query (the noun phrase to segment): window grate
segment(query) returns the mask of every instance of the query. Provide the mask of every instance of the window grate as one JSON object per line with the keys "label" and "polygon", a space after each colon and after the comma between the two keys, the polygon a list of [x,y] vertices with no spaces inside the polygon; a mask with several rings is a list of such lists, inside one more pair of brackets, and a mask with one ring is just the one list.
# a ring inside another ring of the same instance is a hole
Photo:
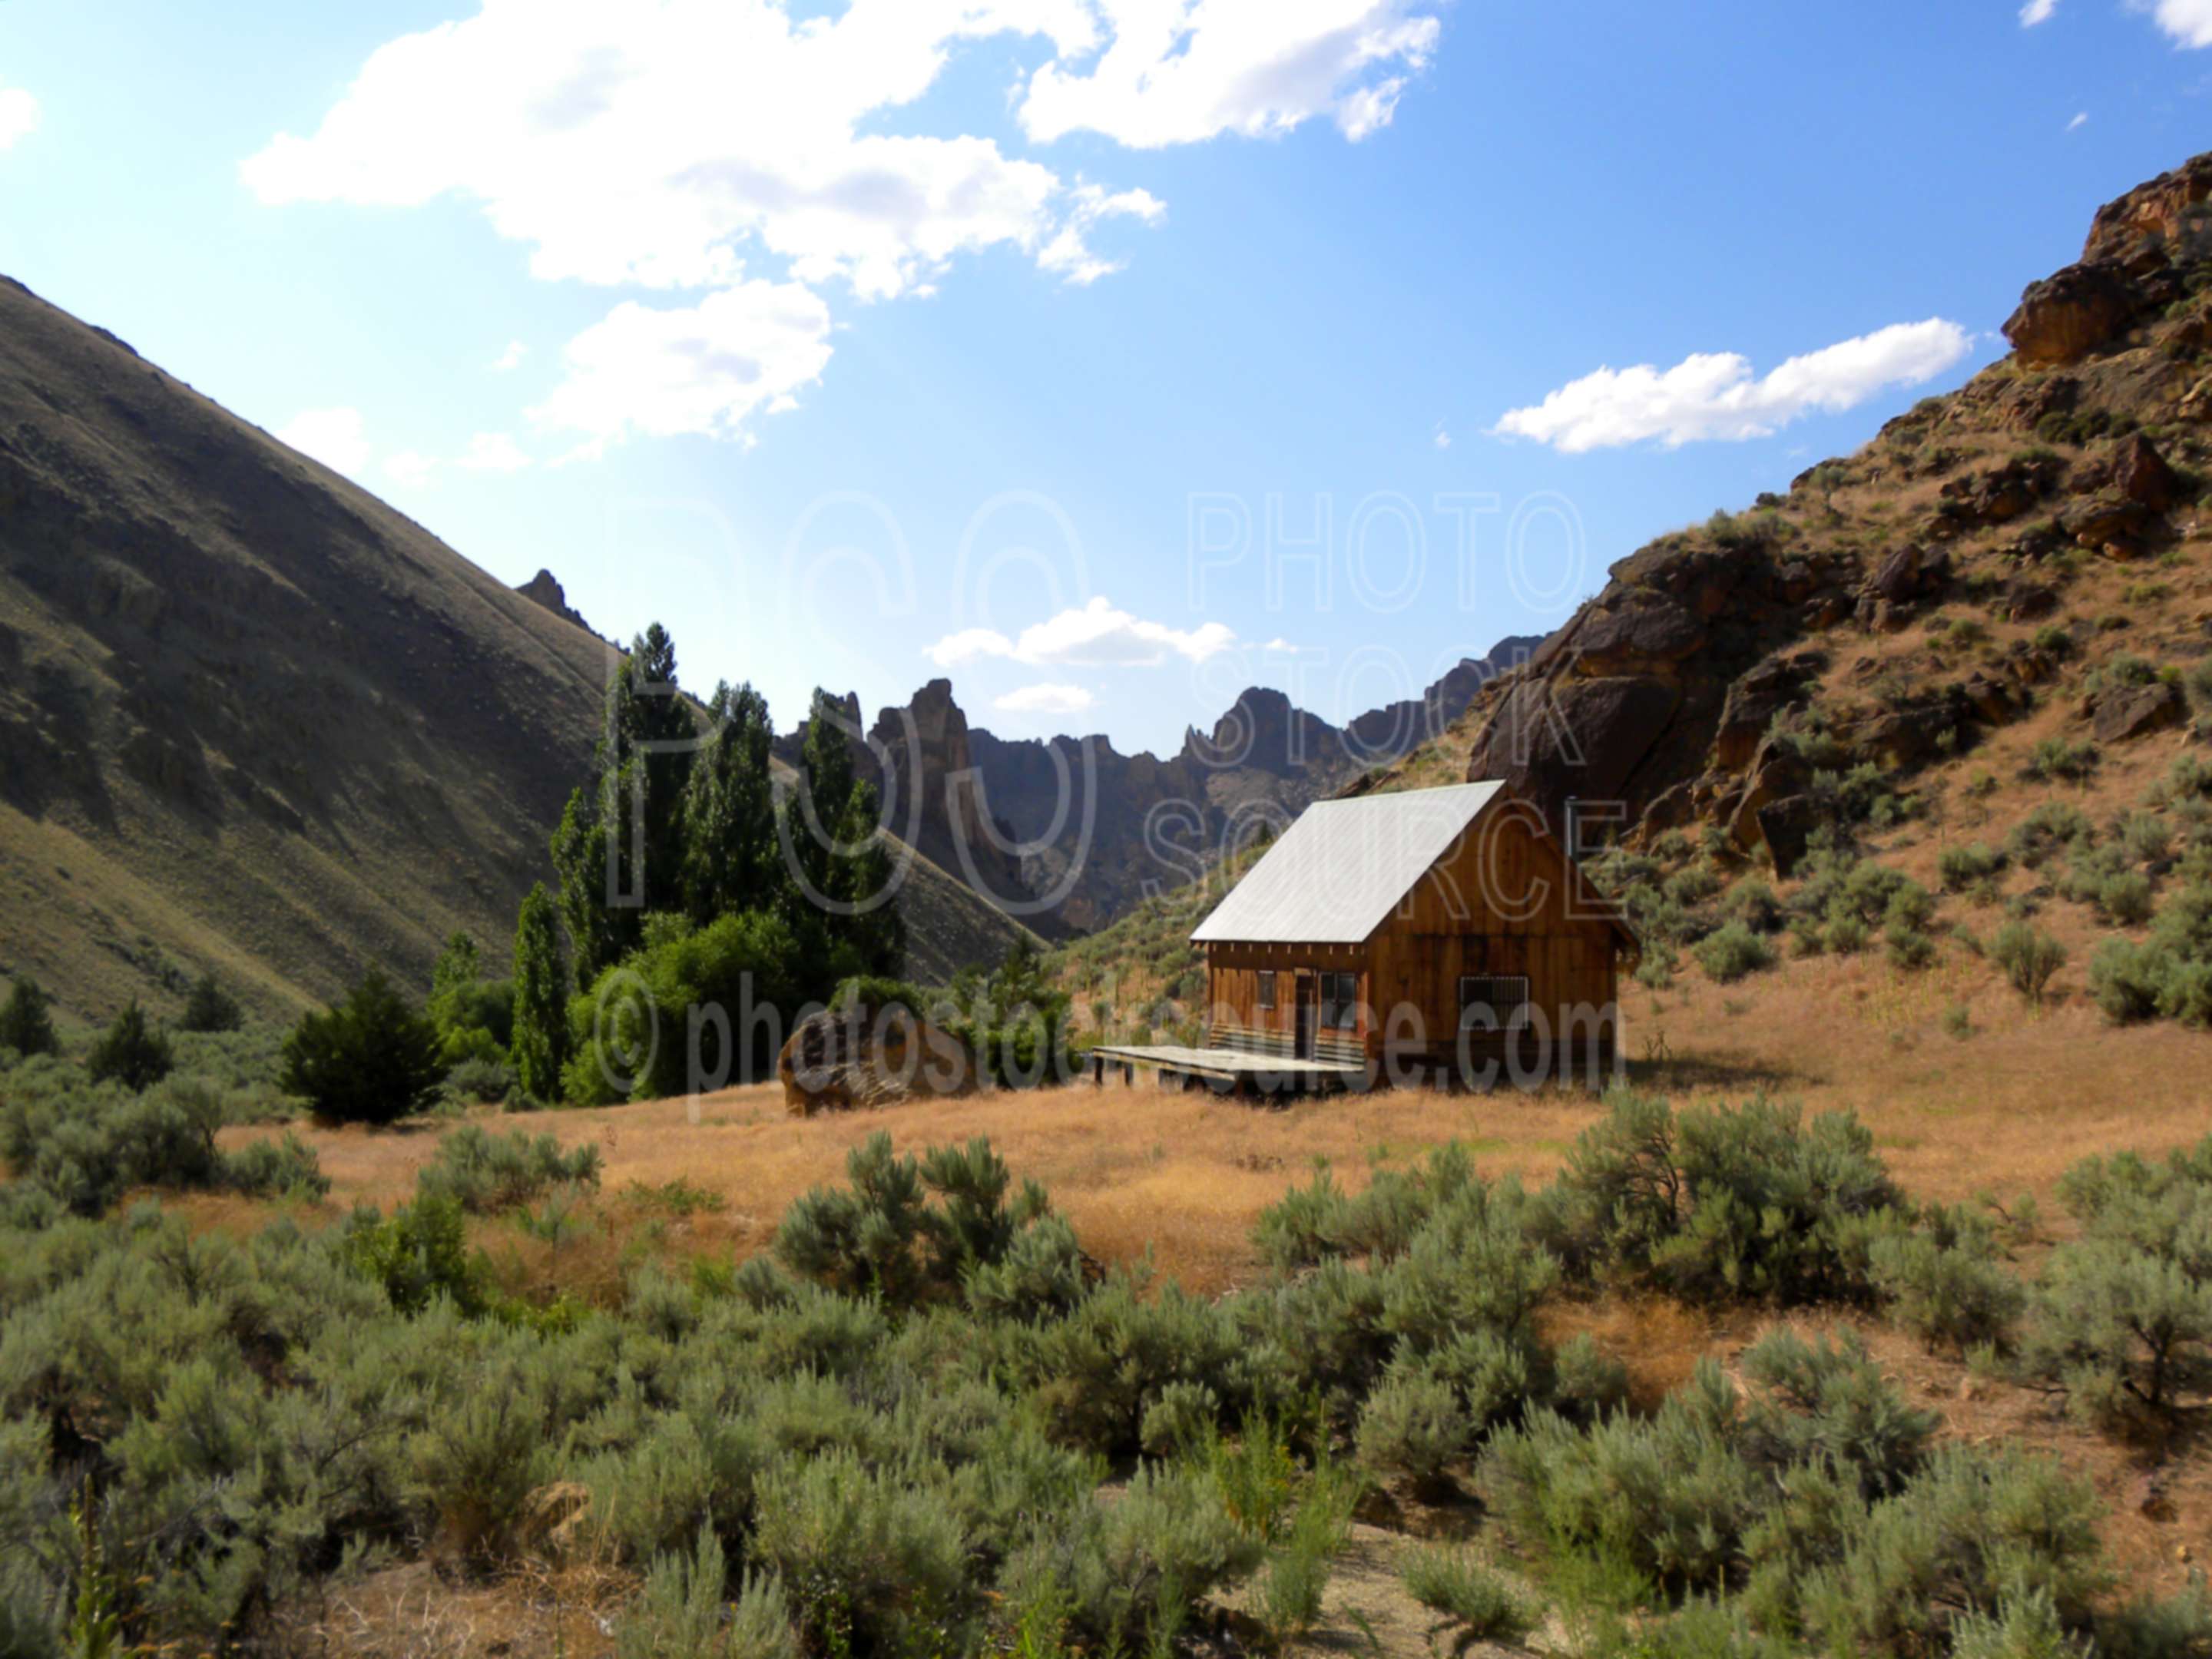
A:
{"label": "window grate", "polygon": [[1531,982],[1527,975],[1464,975],[1459,980],[1458,993],[1461,1027],[1505,1031],[1526,1022]]}
{"label": "window grate", "polygon": [[1260,1010],[1273,1011],[1277,1006],[1276,970],[1259,970],[1257,974],[1257,1006]]}

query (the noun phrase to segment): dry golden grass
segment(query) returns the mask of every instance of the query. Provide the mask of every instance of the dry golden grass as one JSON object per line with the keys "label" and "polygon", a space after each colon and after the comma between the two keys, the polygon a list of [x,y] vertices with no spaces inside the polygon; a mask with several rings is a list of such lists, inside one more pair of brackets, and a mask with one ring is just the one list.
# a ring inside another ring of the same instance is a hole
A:
{"label": "dry golden grass", "polygon": [[[1222,1103],[1206,1094],[1164,1091],[1140,1081],[1137,1087],[1077,1085],[803,1119],[787,1116],[775,1085],[611,1109],[489,1116],[486,1127],[553,1133],[568,1146],[598,1144],[604,1159],[603,1192],[618,1203],[627,1188],[682,1182],[720,1197],[724,1205],[666,1229],[684,1254],[731,1249],[745,1255],[764,1247],[785,1207],[810,1187],[842,1179],[847,1152],[881,1128],[908,1150],[987,1135],[1018,1175],[1042,1182],[1093,1254],[1110,1261],[1136,1261],[1150,1251],[1158,1267],[1194,1291],[1220,1291],[1244,1280],[1257,1268],[1249,1235],[1259,1213],[1325,1157],[1356,1187],[1373,1162],[1400,1164],[1455,1138],[1469,1143],[1486,1173],[1542,1176],[1597,1109],[1588,1095],[1565,1092],[1479,1097],[1413,1093],[1315,1099],[1279,1111]],[[416,1171],[434,1152],[442,1126],[427,1123],[399,1131],[305,1128],[332,1183],[331,1214],[363,1201],[388,1206],[411,1195]],[[216,1198],[186,1203],[207,1224],[245,1224],[255,1206]],[[268,1131],[230,1130],[229,1142]],[[564,1256],[564,1280],[583,1263]]]}
{"label": "dry golden grass", "polygon": [[[567,1146],[596,1143],[604,1156],[605,1238],[550,1249],[491,1223],[483,1231],[517,1280],[591,1291],[619,1275],[621,1245],[660,1212],[634,1190],[680,1182],[713,1195],[720,1206],[653,1222],[655,1241],[674,1255],[750,1254],[766,1246],[786,1206],[811,1187],[841,1180],[847,1152],[880,1128],[909,1151],[986,1135],[1020,1176],[1041,1181],[1102,1260],[1152,1261],[1191,1290],[1214,1293],[1249,1280],[1258,1267],[1249,1237],[1258,1214],[1324,1158],[1355,1188],[1375,1166],[1401,1167],[1448,1140],[1465,1142],[1483,1173],[1544,1179],[1601,1109],[1590,1095],[1570,1090],[1458,1096],[1413,1091],[1309,1099],[1278,1110],[1151,1086],[1087,1084],[803,1119],[787,1116],[775,1085],[608,1109],[488,1115],[487,1127],[552,1133]],[[1879,954],[1792,962],[1729,988],[1691,973],[1659,996],[1631,986],[1623,1011],[1633,1081],[1682,1102],[1743,1098],[1760,1088],[1813,1111],[1848,1107],[1869,1124],[1881,1154],[1908,1189],[1928,1199],[2034,1194],[2047,1211],[2057,1177],[2081,1157],[2126,1146],[2154,1152],[2194,1141],[2212,1129],[2203,1080],[2212,1037],[2168,1024],[2114,1030],[2076,993],[2031,1010],[1987,964],[1952,945],[1931,970],[1896,969]],[[396,1131],[306,1128],[334,1188],[325,1214],[404,1200],[445,1126],[427,1122]],[[259,1207],[229,1197],[185,1200],[204,1225],[250,1226]],[[1972,1036],[1948,1036],[1941,1019],[1954,1002],[1971,1011]]]}

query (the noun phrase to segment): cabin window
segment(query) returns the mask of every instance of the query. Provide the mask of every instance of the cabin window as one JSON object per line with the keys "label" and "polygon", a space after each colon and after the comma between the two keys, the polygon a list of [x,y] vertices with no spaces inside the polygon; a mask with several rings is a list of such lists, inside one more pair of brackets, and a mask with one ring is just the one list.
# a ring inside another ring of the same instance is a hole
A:
{"label": "cabin window", "polygon": [[1276,970],[1258,970],[1257,975],[1257,1008],[1265,1011],[1271,1011],[1276,1008]]}
{"label": "cabin window", "polygon": [[1319,1024],[1325,1030],[1354,1030],[1357,1024],[1358,998],[1358,974],[1325,971],[1319,973]]}
{"label": "cabin window", "polygon": [[1523,1022],[1529,999],[1529,979],[1524,975],[1465,975],[1459,979],[1458,996],[1461,1029],[1506,1030]]}

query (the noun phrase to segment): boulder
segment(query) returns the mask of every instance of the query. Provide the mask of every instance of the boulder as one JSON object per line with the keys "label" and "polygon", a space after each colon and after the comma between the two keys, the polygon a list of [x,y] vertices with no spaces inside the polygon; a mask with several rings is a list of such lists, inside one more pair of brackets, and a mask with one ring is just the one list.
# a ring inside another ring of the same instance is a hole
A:
{"label": "boulder", "polygon": [[2007,620],[2016,623],[2038,620],[2056,611],[2058,607],[2057,594],[2047,586],[2015,580],[2008,586],[2005,602]]}
{"label": "boulder", "polygon": [[2134,315],[2138,302],[2136,291],[2122,270],[2100,262],[2072,265],[2027,287],[2019,307],[2002,327],[2021,363],[2041,366],[2058,366],[2074,363],[2122,331]]}
{"label": "boulder", "polygon": [[1773,802],[1804,793],[1812,781],[1812,770],[1792,746],[1770,739],[1761,746],[1745,786],[1729,813],[1729,830],[1737,845],[1747,852],[1766,838],[1759,815]]}
{"label": "boulder", "polygon": [[2150,508],[2115,490],[2102,491],[2071,503],[2059,515],[2060,526],[2081,546],[2096,550],[2112,544],[2124,544],[2150,519]]}
{"label": "boulder", "polygon": [[1961,689],[1964,698],[1977,715],[1990,725],[2006,724],[2023,712],[2023,704],[2014,684],[1978,671],[1966,681]]}
{"label": "boulder", "polygon": [[2063,464],[2052,460],[2029,461],[2015,459],[1999,467],[1954,479],[1942,486],[1939,517],[1954,530],[2009,522],[2031,510],[2051,487]]}
{"label": "boulder", "polygon": [[1763,662],[1729,684],[1715,737],[1716,761],[1723,770],[1738,771],[1751,762],[1777,714],[1797,702],[1803,684],[1820,667],[1818,658],[1781,658]]}
{"label": "boulder", "polygon": [[1471,780],[1504,777],[1548,815],[1556,812],[1570,795],[1595,799],[1618,799],[1629,775],[1665,732],[1680,702],[1680,691],[1665,682],[1646,676],[1528,681],[1513,689],[1473,747],[1467,776]]}
{"label": "boulder", "polygon": [[2119,491],[2127,499],[2149,510],[2162,510],[2171,504],[2179,486],[2175,475],[2149,440],[2138,432],[2125,441],[2113,459],[2113,480]]}
{"label": "boulder", "polygon": [[1877,599],[1899,605],[1938,588],[1949,578],[1948,555],[1910,544],[1886,556],[1869,583],[1869,593]]}
{"label": "boulder", "polygon": [[1625,672],[1664,669],[1698,651],[1705,642],[1707,629],[1699,616],[1668,596],[1646,589],[1631,588],[1595,607],[1585,617],[1573,643],[1578,672],[1590,678],[1607,678]]}
{"label": "boulder", "polygon": [[1955,742],[1959,725],[1971,714],[1971,706],[1956,687],[1948,687],[1926,702],[1884,709],[1851,728],[1848,735],[1854,747],[1893,766],[1910,769],[1944,753]]}
{"label": "boulder", "polygon": [[1798,794],[1768,803],[1759,809],[1756,816],[1761,839],[1768,849],[1773,870],[1778,878],[1787,878],[1802,859],[1812,834],[1830,817],[1829,810],[1816,798],[1809,794]]}
{"label": "boulder", "polygon": [[788,1112],[802,1116],[826,1110],[856,1109],[898,1104],[911,1098],[961,1095],[973,1091],[981,1080],[981,1065],[965,1044],[898,1002],[876,1004],[855,1001],[816,1012],[801,1020],[781,1050],[778,1068]]}
{"label": "boulder", "polygon": [[2179,725],[2186,714],[2186,700],[2178,686],[2160,680],[2147,685],[2116,690],[2100,696],[2094,705],[2093,733],[2100,744],[2125,741]]}

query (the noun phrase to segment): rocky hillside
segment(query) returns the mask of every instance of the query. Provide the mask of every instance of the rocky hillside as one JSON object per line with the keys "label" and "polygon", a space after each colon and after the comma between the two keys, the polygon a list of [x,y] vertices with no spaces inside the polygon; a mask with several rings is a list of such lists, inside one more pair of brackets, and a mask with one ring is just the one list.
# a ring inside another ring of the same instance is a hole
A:
{"label": "rocky hillside", "polygon": [[[33,973],[78,1016],[104,1018],[131,995],[163,1006],[198,972],[211,969],[272,1014],[332,993],[371,962],[417,979],[445,933],[459,926],[502,948],[526,886],[548,873],[547,835],[591,754],[611,648],[584,629],[550,576],[513,592],[399,514],[15,283],[0,280],[0,974]],[[962,887],[924,868],[908,906],[920,972],[998,956],[1016,930]]]}
{"label": "rocky hillside", "polygon": [[[1174,756],[1121,755],[1104,735],[1008,740],[969,724],[943,678],[923,686],[906,707],[883,709],[868,730],[868,750],[855,751],[881,783],[885,754],[894,779],[884,789],[891,823],[903,830],[910,811],[919,820],[916,845],[942,867],[1010,903],[1052,938],[1094,932],[1129,911],[1151,891],[1181,883],[1218,860],[1224,848],[1264,823],[1279,830],[1310,801],[1334,793],[1376,765],[1400,758],[1449,730],[1487,682],[1542,643],[1534,637],[1507,637],[1483,658],[1464,659],[1420,696],[1367,712],[1340,729],[1268,688],[1250,688],[1204,733],[1192,728]],[[795,758],[804,728],[778,745],[787,758]],[[858,731],[860,704],[848,696],[846,719]]]}
{"label": "rocky hillside", "polygon": [[1625,803],[1626,840],[1638,844],[1674,828],[1712,825],[1786,874],[1836,804],[1819,777],[1871,763],[1895,783],[1971,756],[1994,734],[2057,705],[2055,739],[2121,746],[2184,721],[2188,707],[2179,670],[2212,646],[2204,611],[2174,600],[2176,571],[2199,571],[2212,554],[2201,494],[2212,448],[2212,155],[2131,191],[2099,212],[2080,262],[2030,287],[2004,330],[2014,349],[1955,392],[1921,402],[1856,454],[1818,465],[1745,511],[1657,539],[1613,567],[1608,585],[1521,669],[1494,681],[1424,762],[1446,758],[1465,777],[1504,776],[1553,807],[1571,795]]}

